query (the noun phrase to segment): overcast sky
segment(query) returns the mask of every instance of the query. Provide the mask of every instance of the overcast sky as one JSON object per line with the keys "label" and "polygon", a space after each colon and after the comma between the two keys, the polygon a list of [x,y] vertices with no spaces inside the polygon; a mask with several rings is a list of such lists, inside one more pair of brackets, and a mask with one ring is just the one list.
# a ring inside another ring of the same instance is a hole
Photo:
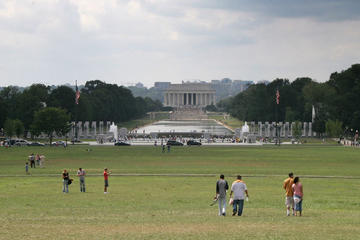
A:
{"label": "overcast sky", "polygon": [[147,86],[152,86],[155,81],[180,82],[184,80],[200,79],[206,81],[228,77],[232,79],[249,80],[272,80],[276,78],[287,78],[292,81],[297,77],[307,76],[321,82],[326,81],[332,72],[343,70],[360,61],[360,0],[352,0],[201,0],[34,0],[0,0],[0,86],[16,85],[25,86],[35,83],[39,83],[59,85],[74,82],[76,78],[80,84],[84,84],[87,80],[100,79],[107,82],[125,85],[142,81]]}

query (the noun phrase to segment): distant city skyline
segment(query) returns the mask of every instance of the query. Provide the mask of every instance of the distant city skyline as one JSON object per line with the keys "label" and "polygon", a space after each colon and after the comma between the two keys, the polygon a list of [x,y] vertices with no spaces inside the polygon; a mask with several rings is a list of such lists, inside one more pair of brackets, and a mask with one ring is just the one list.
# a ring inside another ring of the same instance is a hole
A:
{"label": "distant city skyline", "polygon": [[209,82],[215,79],[230,78],[234,80],[271,81],[277,78],[286,78],[292,81],[298,77],[309,77],[319,82],[327,81],[331,73],[341,71],[360,61],[360,1],[354,0],[301,0],[297,1],[279,0],[270,1],[264,0],[253,1],[249,0],[129,0],[99,0],[95,1],[81,0],[25,0],[21,1],[3,0],[0,4],[0,54],[0,86],[16,85],[21,86],[28,86],[34,83],[53,85],[73,84],[77,80],[80,85],[87,81],[98,79],[110,83],[127,86],[141,82],[147,87],[153,86],[154,82],[166,82],[179,83],[183,81],[197,79]]}

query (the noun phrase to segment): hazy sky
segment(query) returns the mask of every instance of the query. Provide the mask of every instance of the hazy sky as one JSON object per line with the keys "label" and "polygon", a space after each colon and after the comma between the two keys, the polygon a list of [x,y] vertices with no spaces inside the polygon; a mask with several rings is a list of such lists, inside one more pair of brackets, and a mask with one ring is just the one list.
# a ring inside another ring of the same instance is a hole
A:
{"label": "hazy sky", "polygon": [[165,81],[178,82],[195,79],[206,80],[228,78],[247,80],[272,80],[278,77],[292,80],[297,77],[309,76],[319,81],[326,81],[332,72],[343,70],[360,61],[360,0],[354,0],[187,0],[135,0],[129,1],[113,0],[0,0],[0,86],[15,85],[25,86],[34,83],[55,84],[74,83],[76,78],[83,85],[87,80],[100,79],[109,83],[126,84],[141,82],[150,87],[156,81]]}

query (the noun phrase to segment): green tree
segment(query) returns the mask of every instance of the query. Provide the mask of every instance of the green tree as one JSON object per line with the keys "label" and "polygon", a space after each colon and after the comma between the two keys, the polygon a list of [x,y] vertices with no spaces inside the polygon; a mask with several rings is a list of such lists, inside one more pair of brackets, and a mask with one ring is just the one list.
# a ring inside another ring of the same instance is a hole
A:
{"label": "green tree", "polygon": [[326,123],[326,133],[328,137],[340,137],[342,134],[343,133],[342,122],[341,122],[337,120],[333,121],[334,120],[328,120]]}
{"label": "green tree", "polygon": [[4,129],[5,135],[11,139],[15,134],[15,129],[14,120],[8,118],[8,120],[7,118],[4,124]]}
{"label": "green tree", "polygon": [[318,135],[320,137],[325,133],[326,127],[325,129],[326,120],[325,116],[319,112],[318,113],[315,118],[312,127],[313,127],[313,131],[315,131]]}
{"label": "green tree", "polygon": [[302,138],[302,126],[301,122],[297,121],[296,121],[294,125],[292,130],[292,134],[299,143],[301,136]]}
{"label": "green tree", "polygon": [[24,129],[25,131],[23,123],[18,119],[14,119],[16,120],[13,120],[14,130],[15,130],[15,134],[19,139],[24,133]]}
{"label": "green tree", "polygon": [[48,100],[49,87],[46,86],[42,84],[33,84],[28,89],[27,87],[19,97],[18,106],[17,108],[18,112],[18,117],[23,123],[26,130],[28,130],[30,126],[33,121],[34,113],[40,109],[46,107],[46,103]]}
{"label": "green tree", "polygon": [[51,92],[48,99],[48,107],[56,107],[61,108],[67,110],[67,112],[71,114],[72,119],[74,120],[75,102],[75,91],[71,88],[67,86],[59,86],[51,91]]}
{"label": "green tree", "polygon": [[205,108],[206,111],[213,112],[217,112],[217,109],[215,105],[213,104],[209,105],[208,104]]}
{"label": "green tree", "polygon": [[15,119],[18,118],[18,112],[17,110],[19,97],[21,94],[18,88],[13,86],[9,86],[4,88],[0,91],[1,105],[0,109],[1,107],[0,122],[2,119],[3,123],[4,123],[7,118],[11,119]]}
{"label": "green tree", "polygon": [[[333,98],[332,106],[334,110],[333,110],[331,114],[332,119],[338,119],[343,122],[344,125],[354,129],[360,129],[360,118],[359,114],[360,98],[360,64],[354,64],[348,69],[339,73],[336,72],[331,75],[329,80],[326,84],[330,86],[334,89],[336,93]],[[356,117],[354,120],[354,116]]]}
{"label": "green tree", "polygon": [[69,113],[68,115],[65,110],[57,108],[52,107],[48,107],[35,112],[34,119],[34,121],[32,125],[32,129],[36,132],[41,132],[46,133],[48,137],[51,145],[53,138],[54,131],[57,135],[61,136],[63,134],[64,130],[68,128],[68,124],[70,119]]}
{"label": "green tree", "polygon": [[292,107],[286,107],[285,120],[287,122],[292,122],[296,120],[296,113],[290,108]]}

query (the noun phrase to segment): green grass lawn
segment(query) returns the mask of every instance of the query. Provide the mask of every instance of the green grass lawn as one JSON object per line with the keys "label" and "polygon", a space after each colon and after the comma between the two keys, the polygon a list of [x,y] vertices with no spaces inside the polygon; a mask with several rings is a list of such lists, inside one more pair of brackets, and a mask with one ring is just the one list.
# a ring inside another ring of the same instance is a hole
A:
{"label": "green grass lawn", "polygon": [[210,114],[208,115],[209,119],[214,119],[218,121],[223,123],[229,127],[234,130],[237,128],[241,128],[241,126],[245,123],[231,116],[230,116],[225,120],[223,115],[221,114],[215,115],[217,114]]}
{"label": "green grass lawn", "polygon": [[[71,146],[66,149],[59,147],[32,148],[24,147],[6,149],[0,147],[0,239],[221,239],[357,239],[360,234],[360,149],[331,146],[231,147],[174,147],[170,153],[162,154],[160,147],[91,147],[91,151],[85,151],[90,147],[82,146]],[[250,201],[245,203],[243,217],[231,217],[231,208],[227,208],[228,217],[217,217],[217,206],[209,207],[215,192],[215,183],[220,173],[224,173],[230,184],[236,174],[242,174],[249,190]],[[282,183],[289,171],[294,171],[295,175],[306,176],[301,178],[304,188],[303,217],[286,217]],[[24,165],[26,158],[31,152],[45,154],[46,158],[45,168],[31,170],[32,176],[25,176]],[[170,176],[115,176],[124,173],[170,173],[215,174],[215,175],[192,177]],[[70,169],[70,176],[76,180],[70,187],[70,194],[61,193],[62,185],[60,175],[64,168]],[[78,167],[84,167],[90,175],[86,178],[87,192],[81,194],[75,172]],[[110,178],[109,194],[103,195],[103,177],[94,174],[101,174],[104,167],[109,167],[113,174]],[[313,178],[313,176],[337,176],[340,178]],[[354,177],[349,180],[338,176]],[[10,174],[17,177],[3,177]]]}

